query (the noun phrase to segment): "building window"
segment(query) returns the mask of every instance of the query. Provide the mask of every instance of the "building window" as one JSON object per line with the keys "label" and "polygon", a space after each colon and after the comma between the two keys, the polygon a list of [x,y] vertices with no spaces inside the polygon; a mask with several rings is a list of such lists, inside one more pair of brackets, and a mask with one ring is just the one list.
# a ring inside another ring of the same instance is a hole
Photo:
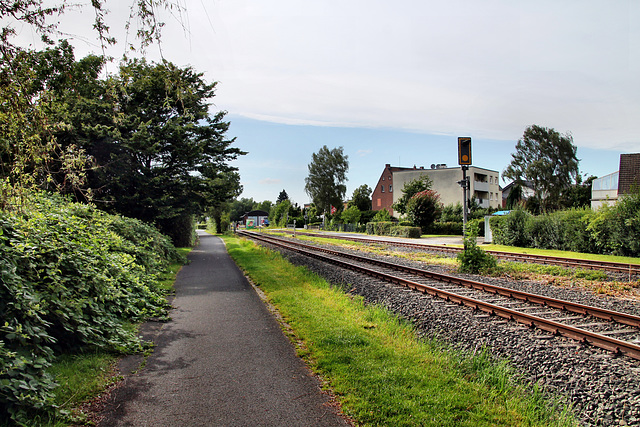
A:
{"label": "building window", "polygon": [[389,192],[392,192],[392,185],[389,185]]}
{"label": "building window", "polygon": [[381,188],[381,192],[384,193],[384,185],[382,185]]}
{"label": "building window", "polygon": [[490,176],[490,184],[493,184],[493,178],[494,177]]}
{"label": "building window", "polygon": [[390,175],[388,178],[389,182],[390,181],[392,180],[392,176]]}
{"label": "building window", "polygon": [[379,197],[377,200],[377,207],[381,207],[381,200]]}
{"label": "building window", "polygon": [[382,175],[382,181],[386,180],[385,179],[384,175],[383,177]]}

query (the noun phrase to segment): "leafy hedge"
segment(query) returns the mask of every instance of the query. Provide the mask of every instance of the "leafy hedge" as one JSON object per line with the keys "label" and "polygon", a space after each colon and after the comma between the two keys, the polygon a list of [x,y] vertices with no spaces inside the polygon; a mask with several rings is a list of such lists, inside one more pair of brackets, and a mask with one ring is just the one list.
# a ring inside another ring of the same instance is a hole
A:
{"label": "leafy hedge", "polygon": [[382,222],[370,222],[366,224],[366,233],[370,235],[381,235],[412,238],[420,238],[421,234],[421,230],[420,227],[404,226],[398,225],[394,222],[388,221]]}
{"label": "leafy hedge", "polygon": [[428,228],[427,232],[431,234],[448,235],[462,235],[463,229],[463,222],[434,222]]}
{"label": "leafy hedge", "polygon": [[144,345],[127,324],[156,316],[166,316],[167,300],[156,286],[158,274],[164,270],[168,262],[178,260],[179,255],[168,239],[154,228],[135,220],[106,214],[91,206],[67,202],[59,197],[40,196],[34,196],[31,206],[22,213],[0,212],[0,317],[3,321],[0,325],[0,412],[8,414],[15,423],[25,423],[35,412],[51,410],[55,382],[45,371],[57,353],[97,348],[119,352],[136,352]]}
{"label": "leafy hedge", "polygon": [[395,237],[416,238],[421,238],[421,227],[403,226],[393,226],[390,230],[390,235]]}
{"label": "leafy hedge", "polygon": [[390,221],[385,221],[383,222],[371,222],[367,223],[366,228],[366,234],[373,235],[390,235],[391,226],[395,226],[395,223]]}
{"label": "leafy hedge", "polygon": [[614,206],[605,206],[596,211],[589,209],[575,209],[534,216],[520,210],[513,211],[508,215],[500,217],[492,217],[490,221],[494,243],[515,246],[565,250],[580,252],[629,256],[640,256],[640,192],[621,197]]}

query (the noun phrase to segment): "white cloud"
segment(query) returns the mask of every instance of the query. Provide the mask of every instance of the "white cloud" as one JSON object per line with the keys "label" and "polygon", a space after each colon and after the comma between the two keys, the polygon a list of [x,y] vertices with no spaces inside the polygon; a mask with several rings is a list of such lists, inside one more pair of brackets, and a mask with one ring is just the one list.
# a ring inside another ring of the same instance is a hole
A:
{"label": "white cloud", "polygon": [[[185,0],[186,12],[182,18],[190,33],[186,35],[175,19],[167,18],[163,44],[164,57],[180,65],[191,64],[209,79],[220,80],[214,106],[241,116],[282,123],[334,126],[395,128],[429,133],[513,140],[521,136],[525,127],[534,123],[573,133],[576,144],[586,147],[640,151],[640,78],[640,2],[633,0],[544,0],[515,2],[511,0],[459,0],[441,1],[323,0],[309,3],[292,0],[219,0],[214,3]],[[85,12],[80,19],[65,15],[63,22],[86,26],[94,16]],[[127,9],[113,9],[113,21],[123,20]],[[96,48],[79,42],[79,55]],[[121,45],[111,53],[118,58],[125,48]],[[114,23],[113,30],[118,39],[125,38]],[[158,51],[151,48],[148,57],[158,59]]]}

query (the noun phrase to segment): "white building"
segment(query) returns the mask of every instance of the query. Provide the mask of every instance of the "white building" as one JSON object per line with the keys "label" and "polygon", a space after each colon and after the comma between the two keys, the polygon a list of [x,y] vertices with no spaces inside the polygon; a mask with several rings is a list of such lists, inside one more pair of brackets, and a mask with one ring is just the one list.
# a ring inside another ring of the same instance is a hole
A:
{"label": "white building", "polygon": [[[441,202],[446,206],[451,204],[462,203],[463,194],[462,188],[458,182],[462,180],[463,174],[461,167],[454,167],[450,168],[441,166],[430,169],[419,168],[411,169],[404,169],[393,172],[393,181],[394,185],[393,198],[393,204],[402,196],[404,185],[424,175],[429,176],[433,183],[432,189],[440,195]],[[470,197],[482,208],[502,208],[502,196],[499,184],[499,173],[496,171],[470,166],[467,172],[470,182]]]}

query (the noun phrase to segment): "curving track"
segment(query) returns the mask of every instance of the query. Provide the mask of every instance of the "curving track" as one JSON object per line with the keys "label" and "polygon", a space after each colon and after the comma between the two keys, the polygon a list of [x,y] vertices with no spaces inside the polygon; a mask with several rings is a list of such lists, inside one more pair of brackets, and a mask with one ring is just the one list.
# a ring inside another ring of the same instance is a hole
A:
{"label": "curving track", "polygon": [[241,235],[275,245],[343,267],[435,296],[457,304],[463,305],[527,325],[593,345],[620,354],[640,360],[640,317],[632,315],[519,291],[453,276],[437,273],[328,249],[303,244],[258,233],[240,232]]}

